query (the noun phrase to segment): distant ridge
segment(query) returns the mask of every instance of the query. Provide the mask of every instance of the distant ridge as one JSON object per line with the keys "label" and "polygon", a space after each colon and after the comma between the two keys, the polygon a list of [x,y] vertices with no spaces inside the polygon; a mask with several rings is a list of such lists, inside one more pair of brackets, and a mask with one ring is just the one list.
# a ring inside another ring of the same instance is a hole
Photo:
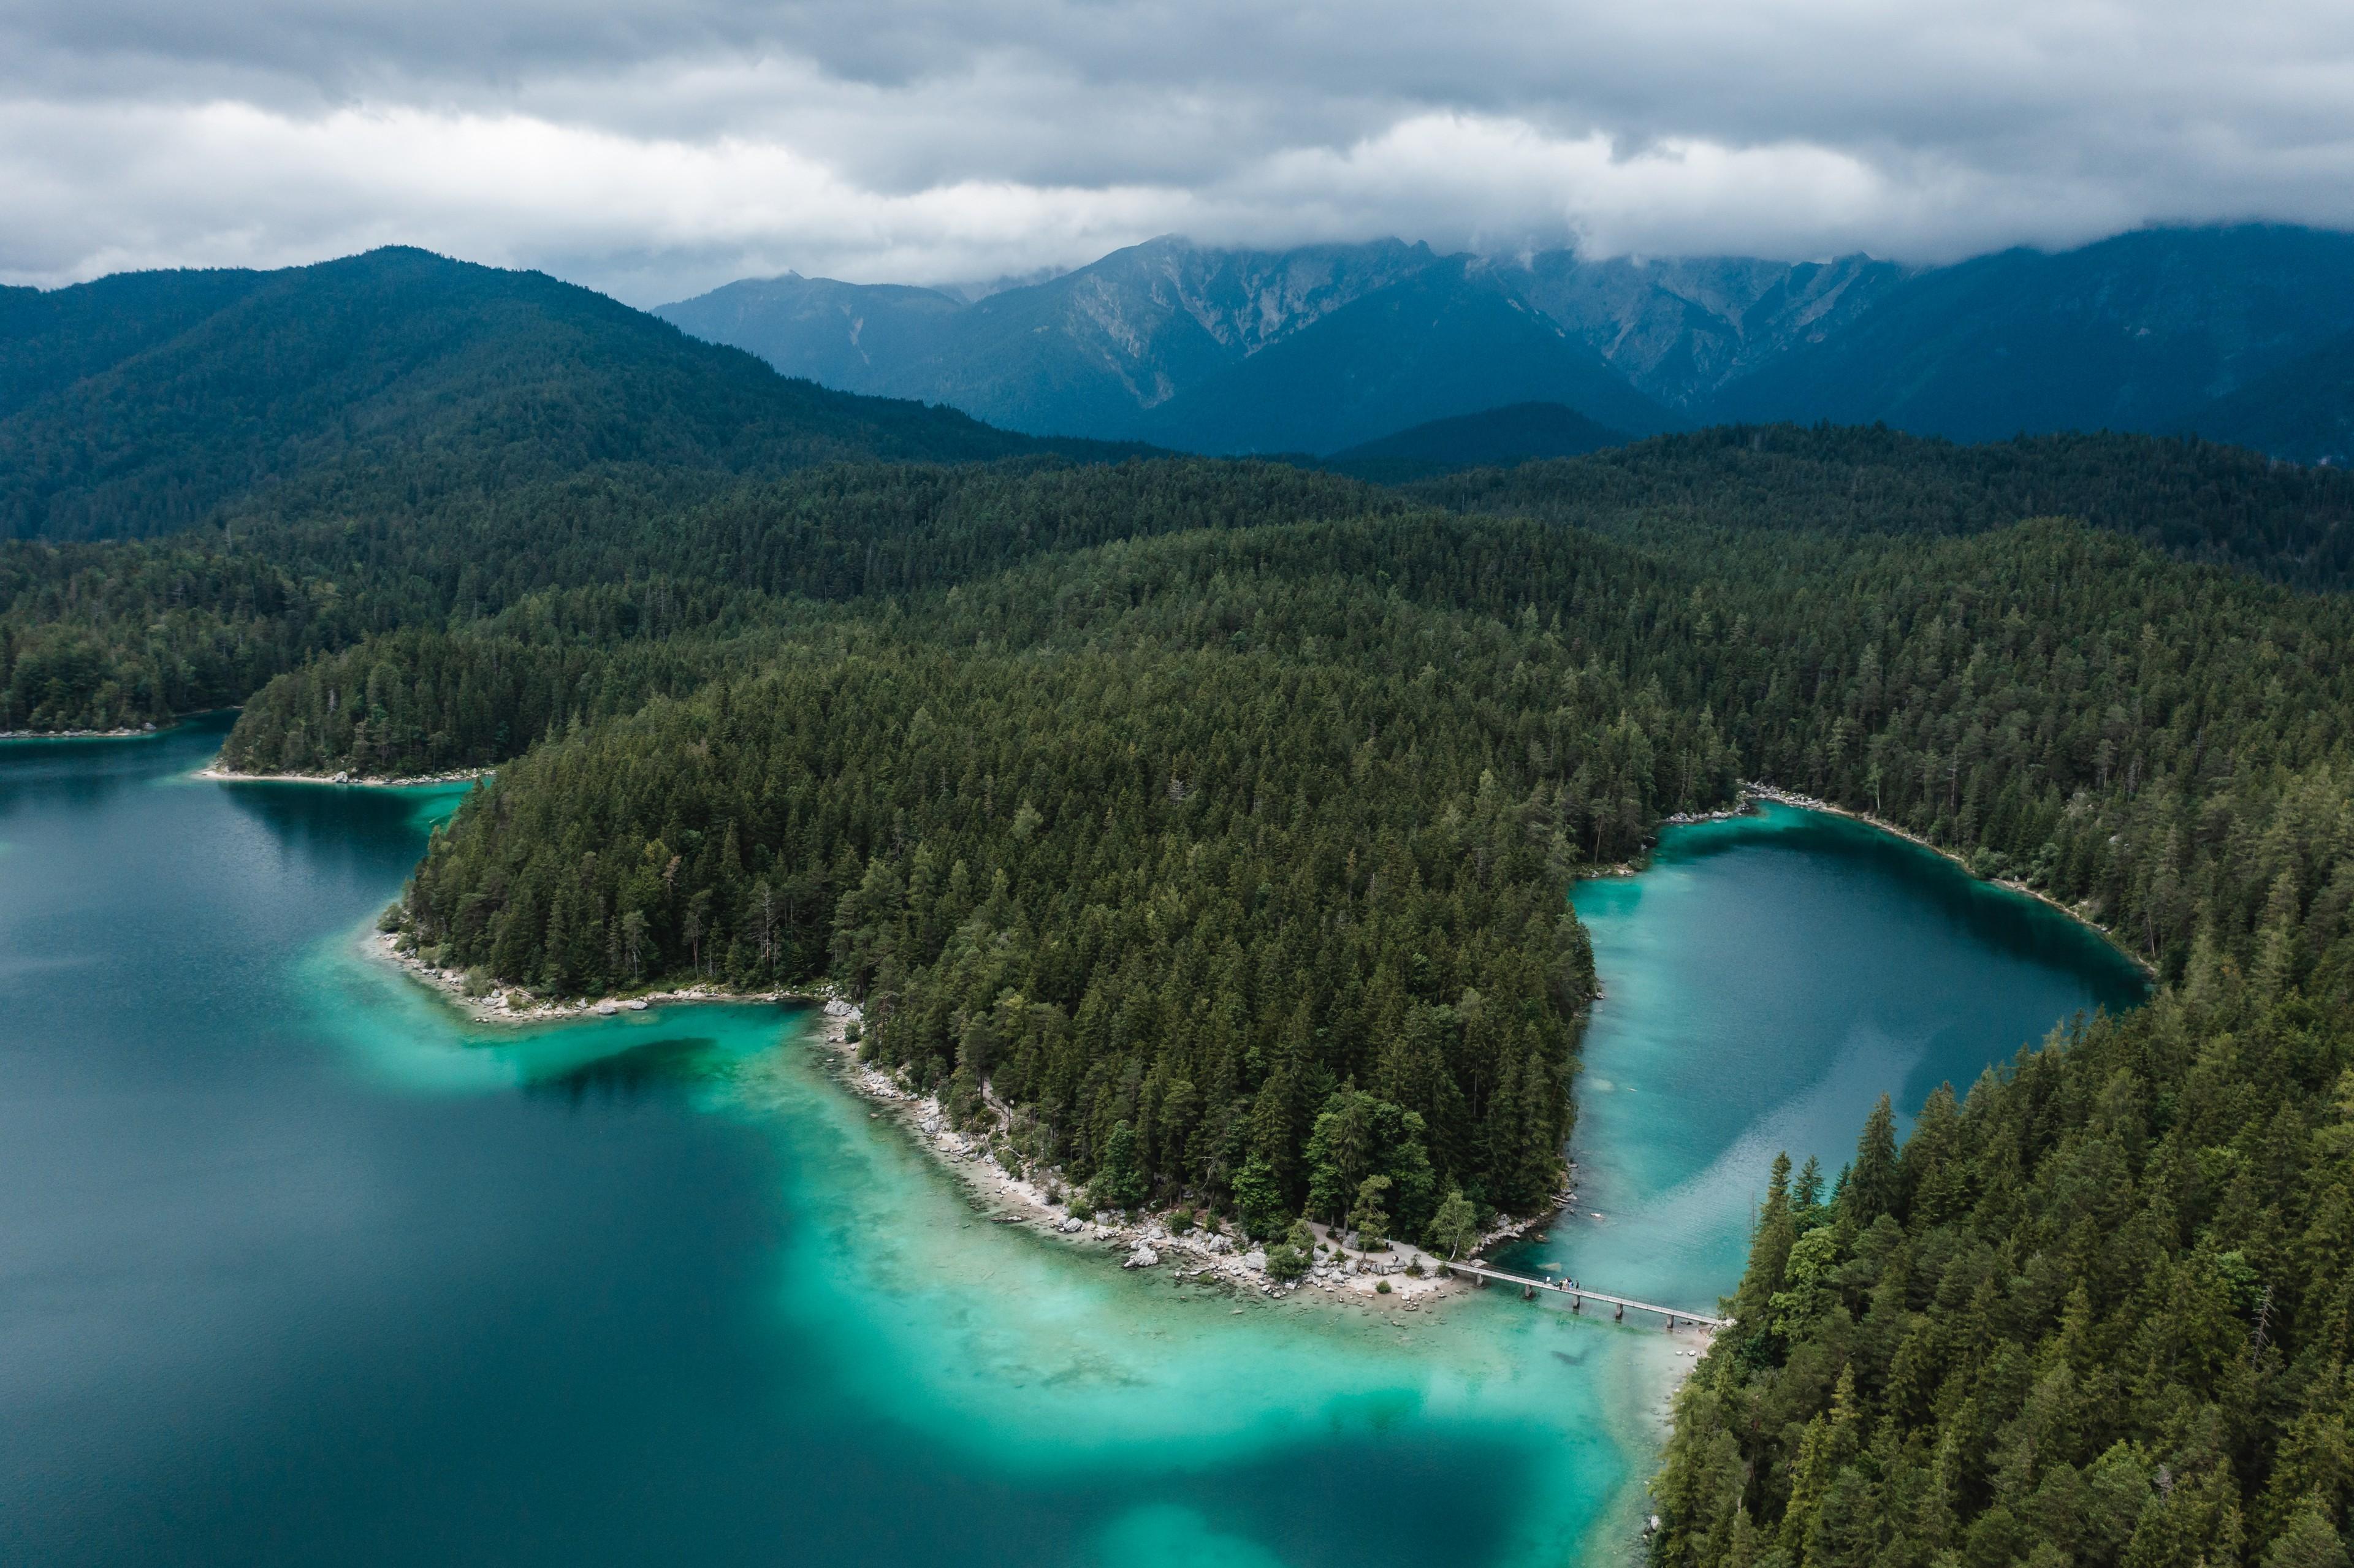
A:
{"label": "distant ridge", "polygon": [[1321,467],[1378,484],[1404,482],[1479,467],[1508,467],[1530,461],[1575,457],[1629,441],[1628,434],[1609,429],[1561,404],[1532,400],[1426,422],[1334,453]]}
{"label": "distant ridge", "polygon": [[1649,536],[1686,526],[1851,536],[1975,534],[2047,515],[2075,517],[2181,559],[2244,570],[2307,590],[2345,591],[2354,587],[2354,472],[2270,460],[2259,453],[2200,440],[2116,432],[2070,432],[1967,444],[1878,427],[1716,426],[1564,459],[1462,471],[1401,487],[1405,499],[1456,511],[1520,514],[1590,530]]}
{"label": "distant ridge", "polygon": [[1590,347],[1500,287],[1493,273],[1458,257],[1347,305],[1317,324],[1241,362],[1155,410],[1141,430],[1157,444],[1210,453],[1335,452],[1415,424],[1468,414],[1512,402],[1540,400],[1562,404],[1606,427],[1649,434],[1681,424],[1674,415],[1634,388]]}
{"label": "distant ridge", "polygon": [[[1588,258],[1565,249],[1513,257],[1444,256],[1390,240],[1289,251],[1224,251],[1168,236],[969,306],[941,291],[790,278],[737,284],[659,313],[696,334],[764,354],[778,367],[854,390],[945,402],[995,423],[1037,433],[1149,440],[1197,451],[1328,453],[1432,419],[1525,400],[1560,402],[1605,425],[1638,434],[1729,422],[1882,424],[1973,443],[2016,434],[2105,429],[2157,434],[2195,430],[2299,461],[2344,457],[2354,390],[2325,346],[2354,330],[2354,234],[2284,226],[2161,228],[2137,231],[2060,253],[2021,249],[1922,270],[1860,255],[1793,263],[1749,258]],[[1369,325],[1370,301],[1421,301]]]}
{"label": "distant ridge", "polygon": [[969,304],[941,291],[787,277],[729,285],[699,298],[657,308],[656,313],[695,334],[758,353],[782,370],[854,390],[945,403],[1003,427],[1038,434],[1129,439],[1140,436],[1151,411],[1205,379],[1318,323],[1338,309],[1429,267],[1439,259],[1426,247],[1391,240],[1271,252],[1204,249],[1173,235],[1128,248],[1048,281],[995,291]]}
{"label": "distant ridge", "polygon": [[[1888,425],[1972,442],[2063,430],[2125,429],[2156,433],[2207,428],[2206,408],[2295,362],[2325,341],[2354,329],[2354,235],[2300,228],[2254,227],[2143,230],[2058,254],[2015,249],[1905,280],[1843,330],[1798,349],[1727,387],[1714,407],[1719,418]],[[2328,386],[2301,379],[2272,394],[2274,405],[2330,394]]]}
{"label": "distant ridge", "polygon": [[2326,464],[2343,469],[2354,465],[2354,332],[2339,335],[2198,410],[2184,421],[2196,432],[2210,439],[2244,446],[2302,463]]}
{"label": "distant ridge", "polygon": [[777,279],[741,281],[655,313],[698,339],[744,349],[774,366],[832,387],[866,394],[890,394],[890,376],[880,368],[929,353],[932,338],[945,319],[967,309],[967,302],[934,290],[894,285],[858,285],[789,273]]}

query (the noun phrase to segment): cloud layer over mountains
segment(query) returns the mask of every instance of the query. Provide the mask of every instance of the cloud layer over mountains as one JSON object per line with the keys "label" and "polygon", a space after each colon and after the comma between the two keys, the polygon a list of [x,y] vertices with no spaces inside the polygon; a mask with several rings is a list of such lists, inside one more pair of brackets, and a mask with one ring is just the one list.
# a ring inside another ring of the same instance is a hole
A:
{"label": "cloud layer over mountains", "polygon": [[2305,0],[2236,5],[2073,0],[1705,0],[1671,6],[1509,3],[1472,9],[1375,0],[1372,4],[801,2],[260,0],[231,8],[132,0],[25,0],[0,20],[0,279],[49,283],[154,264],[290,263],[398,238],[489,261],[541,266],[643,303],[784,268],[865,281],[960,281],[1072,265],[1158,232],[1267,246],[1396,233],[1446,249],[1584,245],[1589,251],[1813,256],[1856,249],[1931,262],[2018,241],[2070,244],[2147,221],[2255,218],[2354,226],[2354,10]]}

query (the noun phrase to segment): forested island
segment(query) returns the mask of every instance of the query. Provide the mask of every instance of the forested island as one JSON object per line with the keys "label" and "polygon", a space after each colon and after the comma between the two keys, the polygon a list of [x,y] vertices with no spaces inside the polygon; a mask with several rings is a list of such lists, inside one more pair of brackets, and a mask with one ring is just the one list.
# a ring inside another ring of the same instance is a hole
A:
{"label": "forested island", "polygon": [[[178,430],[116,450],[105,486],[75,488],[74,426],[7,424],[37,456],[8,502],[25,536],[0,547],[0,728],[114,728],[242,702],[222,759],[241,771],[403,775],[498,768],[432,841],[393,919],[436,962],[562,998],[701,981],[755,991],[828,980],[865,1008],[864,1054],[977,1118],[986,1092],[1023,1113],[1023,1154],[1141,1202],[1198,1203],[1270,1236],[1314,1202],[1319,1122],[1351,1118],[1353,1168],[1390,1173],[1400,1234],[1425,1234],[1445,1197],[1524,1213],[1557,1191],[1593,959],[1562,891],[1575,877],[1638,860],[1665,816],[1722,808],[1760,779],[1873,815],[2096,922],[2159,977],[2149,1006],[2060,1036],[1920,1113],[1901,1150],[1884,1110],[1844,1173],[1778,1171],[1726,1330],[1680,1397],[1651,1549],[1662,1564],[2338,1563],[2354,1466],[2346,1358],[2354,1324],[2354,761],[2347,478],[2192,441],[2069,436],[1975,448],[1839,428],[1718,430],[1389,491],[1295,467],[1048,448],[921,409],[783,387],[825,413],[820,441],[740,444],[637,323],[555,312],[568,347],[532,358],[467,355],[399,409],[472,397],[472,422],[318,429],[319,460],[253,484],[242,457],[184,495],[161,480]],[[711,373],[764,418],[794,408],[729,360]],[[632,343],[630,375],[600,382],[581,343],[617,333]],[[155,538],[97,540],[110,506]]]}

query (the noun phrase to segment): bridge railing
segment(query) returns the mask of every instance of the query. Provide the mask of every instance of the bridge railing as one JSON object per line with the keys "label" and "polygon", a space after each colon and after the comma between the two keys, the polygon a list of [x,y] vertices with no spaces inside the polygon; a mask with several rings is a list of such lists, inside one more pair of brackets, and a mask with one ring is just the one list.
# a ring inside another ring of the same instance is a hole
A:
{"label": "bridge railing", "polygon": [[1523,1287],[1524,1293],[1571,1297],[1574,1309],[1588,1299],[1613,1305],[1622,1309],[1632,1308],[1666,1317],[1670,1330],[1683,1322],[1714,1330],[1731,1327],[1729,1319],[1638,1300],[1570,1284],[1514,1275],[1480,1264],[1460,1261],[1443,1264],[1447,1270],[1464,1277]]}

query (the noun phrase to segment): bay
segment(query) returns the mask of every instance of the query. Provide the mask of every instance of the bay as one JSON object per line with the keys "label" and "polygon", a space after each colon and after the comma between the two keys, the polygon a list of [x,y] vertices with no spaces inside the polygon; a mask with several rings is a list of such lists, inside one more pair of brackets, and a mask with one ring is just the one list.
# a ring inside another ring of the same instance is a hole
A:
{"label": "bay", "polygon": [[1857,1135],[1880,1095],[1891,1095],[1901,1129],[1940,1082],[1964,1094],[1982,1072],[2077,1018],[2137,1005],[2147,993],[2143,971],[2097,933],[2028,896],[1978,881],[1940,855],[1851,819],[1768,803],[1749,815],[1670,828],[1643,874],[1582,882],[1572,900],[1592,938],[1606,995],[1594,1008],[1582,1044],[1579,1124],[1572,1141],[1579,1198],[1545,1237],[1507,1254],[1513,1266],[1580,1279],[1614,1293],[1705,1310],[1738,1283],[1753,1220],[1776,1153],[1820,1159],[1827,1187],[1853,1155]]}
{"label": "bay", "polygon": [[[1627,1558],[1684,1338],[1533,1308],[1488,1291],[1420,1316],[1225,1298],[992,1224],[942,1172],[832,1082],[792,1008],[690,1007],[522,1031],[476,1029],[356,949],[456,789],[392,792],[192,779],[219,740],[217,720],[146,740],[0,746],[0,1558],[25,1563],[1553,1563]],[[1746,1209],[1774,1145],[1836,1156],[1881,1088],[1909,1105],[1940,1075],[1963,1079],[2079,1007],[2131,1002],[2130,969],[2067,921],[1852,823],[1784,812],[1670,833],[1652,873],[1578,890],[1609,991],[1589,1030],[1579,1143],[1584,1194],[1610,1221],[1560,1224],[1527,1258],[1702,1306],[1737,1278]]]}

